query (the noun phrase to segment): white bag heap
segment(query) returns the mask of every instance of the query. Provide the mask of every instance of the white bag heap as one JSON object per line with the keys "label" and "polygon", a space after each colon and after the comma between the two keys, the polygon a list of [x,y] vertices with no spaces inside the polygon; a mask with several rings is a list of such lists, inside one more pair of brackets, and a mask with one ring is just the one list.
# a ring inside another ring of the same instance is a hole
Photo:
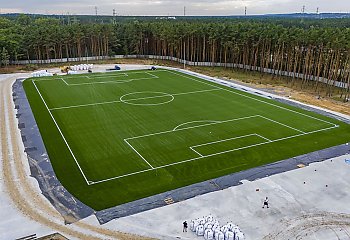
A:
{"label": "white bag heap", "polygon": [[82,64],[78,65],[74,65],[69,68],[73,71],[89,70],[93,69],[93,64]]}
{"label": "white bag heap", "polygon": [[220,226],[219,222],[212,217],[214,216],[209,215],[208,216],[190,221],[190,230],[196,234],[198,236],[202,236],[207,240],[245,240],[245,237],[243,233],[238,226],[237,226],[231,222],[228,223],[222,226]]}
{"label": "white bag heap", "polygon": [[45,70],[42,70],[38,71],[31,73],[31,76],[34,77],[40,77],[53,76],[53,74],[48,72]]}

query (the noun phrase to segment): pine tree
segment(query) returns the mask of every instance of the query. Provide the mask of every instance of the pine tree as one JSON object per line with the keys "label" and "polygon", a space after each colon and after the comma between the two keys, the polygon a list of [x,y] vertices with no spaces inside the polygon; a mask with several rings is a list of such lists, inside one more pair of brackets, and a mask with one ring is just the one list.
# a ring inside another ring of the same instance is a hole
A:
{"label": "pine tree", "polygon": [[0,55],[1,62],[1,66],[8,66],[10,62],[10,56],[8,52],[5,47],[3,47],[1,52]]}

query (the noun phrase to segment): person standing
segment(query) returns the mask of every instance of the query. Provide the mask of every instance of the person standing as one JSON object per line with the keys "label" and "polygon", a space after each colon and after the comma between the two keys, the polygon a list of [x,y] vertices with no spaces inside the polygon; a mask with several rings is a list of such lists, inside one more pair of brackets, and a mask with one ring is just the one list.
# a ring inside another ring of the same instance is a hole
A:
{"label": "person standing", "polygon": [[187,232],[188,225],[186,220],[185,222],[184,220],[183,225],[183,232]]}
{"label": "person standing", "polygon": [[264,208],[266,205],[268,209],[269,207],[269,202],[268,204],[269,201],[267,196],[264,201],[262,209],[263,208]]}

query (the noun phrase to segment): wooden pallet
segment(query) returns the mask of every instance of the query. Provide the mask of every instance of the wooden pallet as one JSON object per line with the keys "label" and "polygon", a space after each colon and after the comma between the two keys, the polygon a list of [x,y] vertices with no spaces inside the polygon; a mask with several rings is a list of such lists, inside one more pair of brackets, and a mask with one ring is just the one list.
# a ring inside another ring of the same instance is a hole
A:
{"label": "wooden pallet", "polygon": [[171,197],[167,197],[169,198],[164,199],[164,201],[167,205],[175,203],[174,202],[174,201]]}

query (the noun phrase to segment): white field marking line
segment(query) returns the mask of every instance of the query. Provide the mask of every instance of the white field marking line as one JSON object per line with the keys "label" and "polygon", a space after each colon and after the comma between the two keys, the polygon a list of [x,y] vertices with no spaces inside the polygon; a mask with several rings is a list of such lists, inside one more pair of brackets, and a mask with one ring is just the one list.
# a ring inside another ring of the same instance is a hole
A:
{"label": "white field marking line", "polygon": [[197,151],[192,147],[190,147],[191,150],[200,156],[204,156],[202,154]]}
{"label": "white field marking line", "polygon": [[[81,76],[78,78],[82,78],[84,77],[90,79],[100,79],[114,77],[124,77],[124,76],[128,77],[128,75],[124,73],[122,74],[123,73],[116,75],[100,76],[93,77],[87,76]],[[75,79],[74,77],[70,77],[72,78],[68,78],[71,79]],[[68,84],[71,85],[73,84]],[[146,72],[145,74],[147,74]]]}
{"label": "white field marking line", "polygon": [[[245,138],[251,136],[257,136],[263,139],[269,141],[267,142],[271,142],[271,140],[254,133],[254,134],[243,135],[241,136],[225,139],[220,140],[206,143],[193,146],[190,147],[191,150],[195,152],[201,156],[207,156],[202,154],[195,150],[195,148],[199,147],[204,146],[210,145],[222,142],[226,142],[231,140]],[[239,150],[243,148],[241,148],[236,149]],[[250,146],[252,145],[247,145]]]}
{"label": "white field marking line", "polygon": [[[265,142],[251,145],[236,149],[234,149],[226,151],[203,156],[203,155],[196,151],[191,147],[190,147],[192,151],[196,152],[201,157],[194,158],[173,163],[160,166],[153,169],[144,170],[115,177],[102,180],[93,183],[107,182],[106,181],[137,174],[151,170],[155,170],[163,168],[170,166],[184,163],[204,158],[222,154],[230,152],[244,149],[257,146],[280,141],[297,137],[305,135],[313,134],[314,133],[328,130],[339,127],[340,126],[336,125],[335,126],[327,128],[317,130],[309,132],[303,133],[282,138],[273,140],[269,139],[258,134],[249,134],[252,135],[256,135],[267,141]],[[259,115],[248,117],[245,118],[259,117]],[[200,127],[204,125],[201,125],[197,127]],[[183,130],[181,129],[179,130],[175,130],[178,131]],[[138,155],[142,155],[139,152]],[[228,122],[226,121],[221,121],[224,122]],[[212,125],[210,124],[205,124],[208,125]],[[188,127],[191,128],[195,128],[193,127]],[[171,131],[166,131],[169,132],[173,132]],[[132,139],[134,138],[129,138]],[[126,140],[128,139],[123,139]]]}
{"label": "white field marking line", "polygon": [[178,131],[189,130],[187,129],[197,128],[205,126],[212,125],[229,122],[233,121],[237,121],[251,118],[258,117],[260,116],[258,115],[252,115],[254,116],[250,116],[233,119],[221,121],[217,121],[213,123],[204,124],[196,126],[189,127],[173,130],[164,131],[160,132],[154,133],[138,136],[127,138],[125,139],[128,140],[136,139],[140,138],[157,135]]}
{"label": "white field marking line", "polygon": [[231,140],[243,138],[251,136],[257,136],[259,135],[252,133],[254,134],[250,134],[236,137],[230,138],[228,138],[212,142],[208,142],[206,143],[200,144],[193,146],[190,147],[191,150],[196,153],[200,156],[202,157],[206,155],[201,154],[199,151],[195,150],[196,147],[200,147],[210,145],[217,143],[230,141]]}
{"label": "white field marking line", "polygon": [[[201,156],[206,157],[208,157],[222,154],[230,152],[232,152],[249,148],[256,146],[263,145],[267,143],[271,143],[273,141],[269,140],[266,142],[264,142],[250,145],[233,149],[228,150],[220,152],[214,153],[215,154],[203,155],[201,153]],[[229,140],[241,138],[254,135],[259,136],[256,134],[249,134],[251,135],[247,135],[239,137],[227,139],[225,139],[221,141],[212,142],[205,144],[194,146],[191,147],[193,148],[198,147],[206,145],[210,145],[218,142],[222,142],[229,141]],[[262,139],[266,140],[265,138]]]}
{"label": "white field marking line", "polygon": [[[127,77],[129,76],[125,73],[121,73],[117,75],[100,76],[92,77],[95,78],[109,78],[110,76],[113,77],[126,76]],[[146,72],[145,74],[147,74]]]}
{"label": "white field marking line", "polygon": [[154,169],[154,168],[140,153],[128,142],[125,138],[124,141],[128,144],[126,145],[130,145],[128,146],[133,149],[135,153],[141,157],[141,159],[142,159],[152,168],[150,169]]}
{"label": "white field marking line", "polygon": [[209,145],[210,145],[217,143],[224,142],[231,140],[237,139],[244,138],[251,136],[258,136],[258,135],[254,133],[254,134],[243,135],[241,136],[230,138],[220,140],[211,142],[209,142],[202,144],[191,146],[193,148]]}
{"label": "white field marking line", "polygon": [[254,134],[257,136],[259,136],[259,137],[264,139],[270,142],[272,141],[272,140],[258,134]]}
{"label": "white field marking line", "polygon": [[[154,92],[147,91],[143,92],[139,92],[129,93],[121,96],[120,98],[120,102],[127,104],[139,106],[152,106],[166,104],[171,102],[174,100],[174,96],[171,94],[160,92]],[[150,104],[144,103],[133,103],[128,101],[134,101],[138,100],[145,99],[162,98],[160,97],[170,97],[170,100],[164,101],[166,102],[154,103],[148,103]],[[162,94],[162,95],[150,97],[138,98],[136,99],[124,100],[123,97],[133,94],[137,94],[138,93],[151,93]]]}
{"label": "white field marking line", "polygon": [[[330,124],[334,126],[338,126],[337,125],[331,122],[321,119],[293,110],[287,108],[271,103],[265,101],[249,96],[232,91],[232,90],[217,86],[213,85],[203,81],[209,81],[207,80],[202,78],[198,76],[198,78],[202,79],[202,81],[196,79],[192,77],[187,76],[185,75],[189,75],[185,73],[181,74],[180,74],[176,72],[167,70],[164,71],[166,71],[192,80],[203,83],[203,84],[215,87],[235,94],[238,95],[255,100],[256,101],[264,103],[278,108],[298,114],[314,119],[320,121]],[[210,81],[212,84],[213,82]],[[219,85],[218,83],[215,84]]]}
{"label": "white field marking line", "polygon": [[53,108],[50,109],[51,111],[56,110],[68,109],[73,108],[85,107],[99,105],[110,104],[114,103],[118,103],[121,101],[117,100],[115,101],[110,101],[98,103],[84,104],[78,105],[68,106]]}
{"label": "white field marking line", "polygon": [[69,84],[62,78],[57,78],[63,81],[68,87]]}
{"label": "white field marking line", "polygon": [[275,123],[286,127],[302,133],[306,133],[305,132],[300,130],[287,125],[271,119],[260,115],[258,116],[267,120]]}
{"label": "white field marking line", "polygon": [[154,77],[155,78],[159,78],[159,77],[155,75],[148,72],[145,72],[148,74]]}
{"label": "white field marking line", "polygon": [[[105,75],[105,74],[109,76],[116,76],[114,77],[120,76],[124,76],[127,74],[123,73],[111,73],[113,74],[105,73],[97,73],[93,74],[88,74],[90,78],[90,76],[103,77],[107,77],[103,75]],[[78,74],[75,74],[71,75],[64,75],[65,77],[69,79],[72,78],[82,78],[86,77],[84,73],[84,75]]]}
{"label": "white field marking line", "polygon": [[[35,78],[35,81],[39,82],[40,81],[52,81],[59,80],[64,78],[68,80],[71,79],[84,78],[88,78],[92,79],[90,78],[92,77],[79,74],[76,74],[72,75],[63,75],[53,76],[48,79],[45,77],[41,77],[44,79],[39,78]],[[116,75],[112,74],[111,74],[107,76],[99,76],[101,74],[95,74],[92,76],[97,76],[96,78],[101,77],[105,78],[106,77],[111,77],[124,76],[127,74],[120,74],[120,73]],[[138,72],[141,73],[143,72]]]}
{"label": "white field marking line", "polygon": [[82,170],[82,169],[77,160],[66,139],[65,138],[60,128],[52,114],[47,105],[42,95],[36,85],[34,81],[32,81],[38,93],[46,108],[50,115],[58,130],[61,136],[70,152],[79,169],[87,184],[88,185],[90,185],[89,181]]}
{"label": "white field marking line", "polygon": [[[37,79],[32,81],[44,81],[61,80],[68,86],[90,85],[94,84],[111,83],[124,83],[133,81],[140,80],[159,78],[159,77],[156,76],[147,72],[138,72],[140,73],[144,73],[152,76],[148,78],[126,79],[124,81],[123,79],[119,80],[109,81],[102,82],[84,83],[77,84],[79,83],[73,84],[71,84],[67,83],[63,77],[50,79]],[[106,78],[122,76],[129,76],[125,73],[121,73],[117,75],[100,76],[94,77],[97,78]],[[94,79],[89,76],[77,76],[75,77],[64,77],[68,80],[70,79],[83,78]]]}
{"label": "white field marking line", "polygon": [[[199,120],[195,121],[192,121],[183,123],[177,126],[172,130],[175,131],[180,127],[191,123],[209,122],[216,123],[220,123],[220,121],[210,120]],[[199,126],[201,125],[196,125]]]}
{"label": "white field marking line", "polygon": [[[89,76],[106,77],[110,77],[123,75],[130,76],[126,73],[124,73],[112,74],[108,72],[104,72],[106,73],[96,73]],[[60,75],[57,77],[64,77],[67,79],[82,78],[86,77],[79,74],[75,74],[77,75]],[[48,79],[45,77],[36,78],[32,77],[36,81],[50,81],[59,80],[59,78],[57,78],[54,76]],[[129,74],[148,73],[152,72],[153,74],[154,72],[155,71],[145,70],[143,71],[141,71],[129,72]],[[157,72],[164,72],[169,70],[157,70]],[[107,74],[109,76],[102,76],[103,74]]]}
{"label": "white field marking line", "polygon": [[92,182],[91,183],[90,185],[92,185],[105,182],[113,180],[122,178],[138,174],[154,170],[155,169],[148,168],[150,169],[141,170],[139,171],[126,174],[114,177],[105,179]]}
{"label": "white field marking line", "polygon": [[[57,110],[74,108],[85,107],[97,105],[111,104],[114,103],[120,103],[123,101],[117,100],[113,101],[109,101],[97,103],[84,104],[78,105],[66,106],[62,107],[52,108],[49,110]],[[203,90],[188,92],[172,94],[169,94],[175,96],[183,95],[199,93],[205,92],[216,91],[221,89],[206,89],[208,90]],[[156,96],[140,98],[129,99],[126,101],[135,101],[149,99],[156,98],[160,98],[166,96],[164,95],[158,95],[160,96]]]}
{"label": "white field marking line", "polygon": [[[222,154],[228,152],[219,152],[221,153],[210,154],[212,155],[201,156],[199,157],[186,160],[169,164],[164,165],[157,167],[152,168],[154,169],[148,169],[131,173],[114,177],[101,180],[93,182],[90,184],[96,184],[113,180],[130,176],[154,170],[165,168],[171,166],[193,161],[208,157],[209,157]],[[270,140],[270,141],[259,144],[248,146],[245,148],[271,143],[293,138],[301,136],[306,135],[312,134],[317,132],[326,131],[340,126],[336,125],[335,126],[318,130],[312,131],[311,132],[303,133],[291,136],[278,139],[274,140]]]}
{"label": "white field marking line", "polygon": [[327,128],[326,128],[309,132],[305,133],[303,133],[282,138],[268,141],[263,143],[257,144],[252,145],[237,149],[231,150],[226,151],[212,154],[201,157],[194,158],[182,161],[164,165],[157,167],[153,168],[156,169],[158,169],[170,166],[179,164],[196,160],[204,158],[218,155],[233,151],[240,150],[246,148],[257,146],[280,141],[297,137],[312,134],[318,132],[324,131],[339,127],[340,126],[335,126]]}
{"label": "white field marking line", "polygon": [[115,74],[108,74],[108,76],[104,76],[101,74],[89,74],[89,76],[85,76],[85,74],[83,75],[78,74],[68,75],[63,75],[66,79],[70,79],[83,78],[101,78],[112,77],[127,76],[125,73],[119,73]]}
{"label": "white field marking line", "polygon": [[[150,76],[152,77],[139,78],[129,79],[124,79],[109,81],[97,82],[81,83],[68,84],[68,86],[75,86],[86,85],[103,84],[109,83],[116,84],[126,83],[128,82],[142,80],[155,79],[160,77],[155,76],[155,77]],[[106,78],[110,78],[108,77],[103,77]]]}

